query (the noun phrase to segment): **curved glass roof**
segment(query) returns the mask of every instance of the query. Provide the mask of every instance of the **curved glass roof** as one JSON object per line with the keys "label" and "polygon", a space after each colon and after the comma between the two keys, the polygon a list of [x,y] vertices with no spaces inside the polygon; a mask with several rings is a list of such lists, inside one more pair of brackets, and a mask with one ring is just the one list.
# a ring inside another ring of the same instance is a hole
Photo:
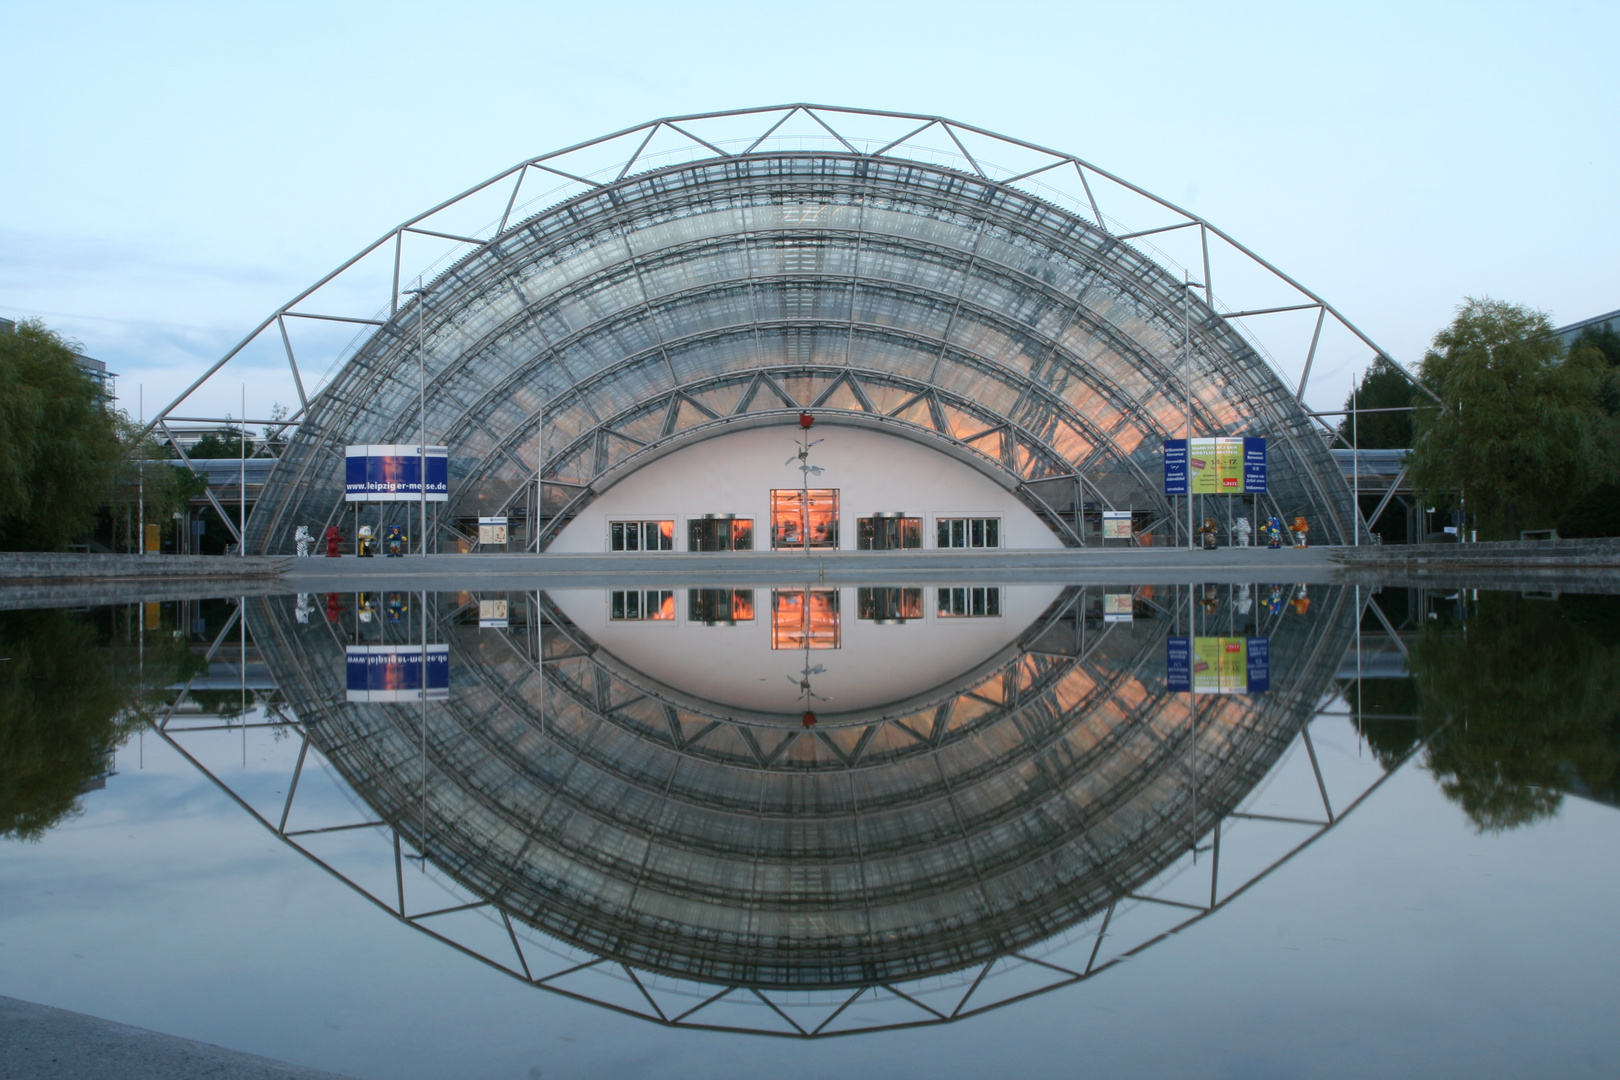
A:
{"label": "curved glass roof", "polygon": [[[940,975],[1025,949],[1099,912],[1164,870],[1244,799],[1315,711],[1353,632],[1353,606],[1344,588],[1319,589],[1309,613],[1270,619],[1271,688],[1267,693],[1197,696],[1195,734],[1187,696],[1166,689],[1166,639],[1176,620],[1142,595],[1135,622],[1102,623],[1100,595],[1066,588],[1031,625],[1004,627],[1005,641],[951,680],[887,700],[868,693],[857,709],[807,729],[791,704],[774,713],[704,701],[702,680],[679,686],[638,672],[635,655],[612,656],[542,593],[515,601],[513,629],[480,630],[464,605],[431,603],[430,635],[449,642],[452,678],[448,700],[378,705],[345,698],[344,644],[410,638],[420,611],[391,628],[380,621],[298,624],[290,597],[249,602],[248,627],[311,741],[374,813],[438,868],[509,917],[587,952],[666,977],[762,988],[809,990],[876,985]],[[713,629],[683,623],[653,632],[687,632],[693,649],[711,648]],[[910,646],[897,634],[891,664],[905,665]],[[796,671],[800,653],[775,654]]]}
{"label": "curved glass roof", "polygon": [[861,424],[925,442],[977,467],[1017,494],[1071,544],[1078,541],[1056,508],[1084,499],[1169,513],[1160,470],[1160,441],[1184,431],[1184,322],[1190,329],[1194,433],[1269,437],[1271,499],[1277,513],[1309,515],[1324,542],[1349,541],[1351,495],[1320,434],[1292,391],[1231,323],[1125,238],[1015,187],[944,166],[852,152],[759,151],[660,167],[597,186],[507,229],[442,273],[370,335],[308,408],[266,487],[249,529],[249,550],[282,550],[295,524],[332,522],[342,510],[342,446],[351,443],[416,443],[422,379],[428,442],[450,446],[452,517],[494,513],[528,496],[543,452],[545,542],[577,511],[629,471],[690,441],[815,410],[819,422]]}

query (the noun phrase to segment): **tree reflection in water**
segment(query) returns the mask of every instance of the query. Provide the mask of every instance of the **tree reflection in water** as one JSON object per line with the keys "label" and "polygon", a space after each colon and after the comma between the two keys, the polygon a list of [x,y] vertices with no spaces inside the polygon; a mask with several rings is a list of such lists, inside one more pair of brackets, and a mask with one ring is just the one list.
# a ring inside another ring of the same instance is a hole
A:
{"label": "tree reflection in water", "polygon": [[124,609],[99,609],[100,622],[87,620],[64,610],[0,611],[0,706],[0,838],[35,840],[79,810],[78,797],[105,773],[110,754],[144,722],[149,705],[158,699],[150,692],[188,674],[199,661],[167,633],[153,634],[143,650],[138,647]]}
{"label": "tree reflection in water", "polygon": [[1554,815],[1568,792],[1620,804],[1620,596],[1564,594],[1555,601],[1515,593],[1483,592],[1467,604],[1466,617],[1429,619],[1410,647],[1411,680],[1366,681],[1358,703],[1354,686],[1350,696],[1361,717],[1361,730],[1382,763],[1391,764],[1424,737],[1431,737],[1424,759],[1448,797],[1458,803],[1479,831],[1500,832]]}

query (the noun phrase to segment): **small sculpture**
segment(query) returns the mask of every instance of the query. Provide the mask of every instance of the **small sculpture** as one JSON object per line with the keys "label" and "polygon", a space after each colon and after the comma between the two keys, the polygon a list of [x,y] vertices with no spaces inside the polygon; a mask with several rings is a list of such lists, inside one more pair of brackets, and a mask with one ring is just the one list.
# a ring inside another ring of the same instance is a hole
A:
{"label": "small sculpture", "polygon": [[324,536],[327,557],[340,557],[340,546],[345,540],[339,528],[335,525],[329,525],[325,531]]}
{"label": "small sculpture", "polygon": [[1267,518],[1263,531],[1267,540],[1267,547],[1274,550],[1280,549],[1284,530],[1279,519],[1274,515]]}
{"label": "small sculpture", "polygon": [[294,537],[296,548],[297,557],[310,557],[314,539],[306,525],[300,525],[296,528]]}
{"label": "small sculpture", "polygon": [[1252,528],[1249,520],[1246,516],[1237,518],[1232,527],[1235,542],[1237,547],[1250,547]]}

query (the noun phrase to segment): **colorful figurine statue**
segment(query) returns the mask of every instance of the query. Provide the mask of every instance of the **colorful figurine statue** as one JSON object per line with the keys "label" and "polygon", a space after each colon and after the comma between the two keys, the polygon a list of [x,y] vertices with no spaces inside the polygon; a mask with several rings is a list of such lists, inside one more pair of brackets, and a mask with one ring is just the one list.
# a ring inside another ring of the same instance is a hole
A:
{"label": "colorful figurine statue", "polygon": [[1264,528],[1268,549],[1280,549],[1283,535],[1282,523],[1274,515],[1267,518]]}
{"label": "colorful figurine statue", "polygon": [[1238,547],[1249,547],[1253,528],[1248,518],[1246,516],[1237,518],[1232,527],[1235,542]]}
{"label": "colorful figurine statue", "polygon": [[1307,548],[1307,535],[1309,531],[1309,526],[1304,516],[1296,516],[1289,528],[1293,535],[1295,548]]}
{"label": "colorful figurine statue", "polygon": [[387,530],[385,540],[387,547],[387,557],[402,557],[402,547],[406,538],[400,526],[396,525],[390,525]]}
{"label": "colorful figurine statue", "polygon": [[307,525],[298,525],[294,536],[296,548],[297,557],[310,557],[312,547],[314,540]]}
{"label": "colorful figurine statue", "polygon": [[313,609],[310,594],[300,593],[296,596],[295,617],[298,624],[308,625]]}
{"label": "colorful figurine statue", "polygon": [[327,557],[340,557],[340,546],[345,539],[336,525],[329,525],[325,531],[324,536]]}
{"label": "colorful figurine statue", "polygon": [[345,611],[340,594],[336,593],[328,593],[325,599],[325,617],[328,623],[337,623]]}
{"label": "colorful figurine statue", "polygon": [[1250,584],[1244,584],[1238,588],[1235,603],[1237,613],[1246,616],[1251,612],[1253,605]]}
{"label": "colorful figurine statue", "polygon": [[373,557],[372,547],[374,539],[373,529],[368,525],[362,525],[358,532],[358,557]]}
{"label": "colorful figurine statue", "polygon": [[1297,588],[1294,598],[1290,602],[1296,613],[1302,616],[1308,613],[1311,601],[1305,584],[1300,584]]}
{"label": "colorful figurine statue", "polygon": [[389,623],[399,623],[409,609],[403,593],[389,593],[386,599],[385,608]]}
{"label": "colorful figurine statue", "polygon": [[1201,539],[1200,546],[1206,550],[1214,550],[1217,546],[1218,530],[1214,518],[1206,517],[1196,531]]}
{"label": "colorful figurine statue", "polygon": [[1284,589],[1282,585],[1275,584],[1270,586],[1265,602],[1266,612],[1272,615],[1280,614],[1284,604]]}

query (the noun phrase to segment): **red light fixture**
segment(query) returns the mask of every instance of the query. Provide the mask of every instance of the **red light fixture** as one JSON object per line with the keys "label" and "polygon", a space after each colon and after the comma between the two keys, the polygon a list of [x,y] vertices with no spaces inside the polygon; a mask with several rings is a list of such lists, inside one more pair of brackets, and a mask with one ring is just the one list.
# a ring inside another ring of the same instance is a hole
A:
{"label": "red light fixture", "polygon": [[814,424],[814,418],[809,412],[801,412],[799,416],[799,425],[804,429],[809,429]]}
{"label": "red light fixture", "polygon": [[813,712],[807,711],[803,714],[801,721],[802,726],[807,729],[813,727],[817,722],[817,718]]}

